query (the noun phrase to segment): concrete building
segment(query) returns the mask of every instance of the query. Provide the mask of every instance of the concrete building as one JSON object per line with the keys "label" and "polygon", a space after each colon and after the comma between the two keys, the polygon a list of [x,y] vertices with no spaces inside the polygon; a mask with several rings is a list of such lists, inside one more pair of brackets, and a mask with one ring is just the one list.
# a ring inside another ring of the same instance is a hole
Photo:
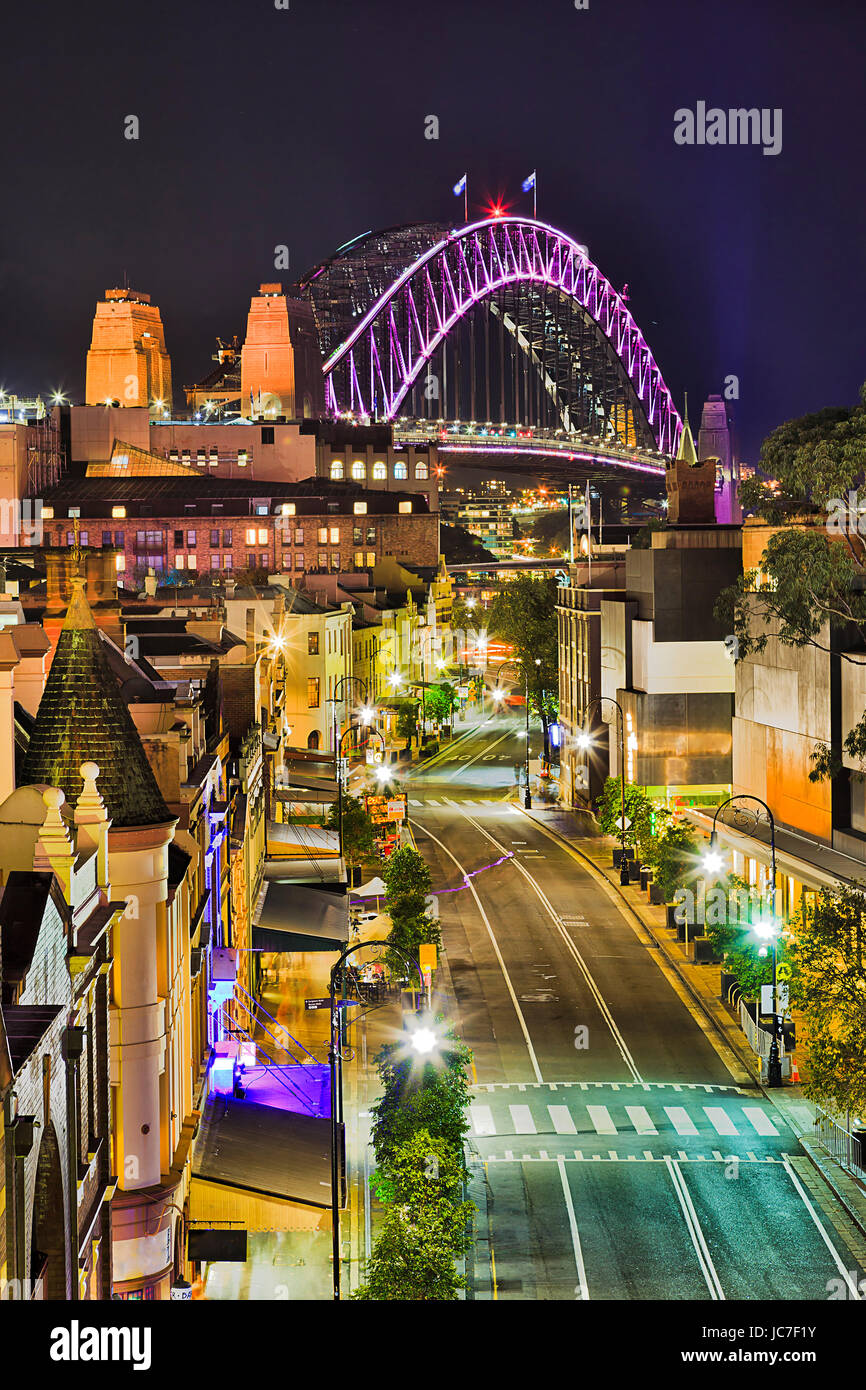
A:
{"label": "concrete building", "polygon": [[246,335],[241,354],[241,410],[266,419],[280,416],[291,420],[324,414],[324,390],[320,356],[312,311],[309,305],[302,301],[286,299],[280,283],[267,283],[260,286],[258,294],[252,297],[248,318]]}
{"label": "concrete building", "polygon": [[718,459],[717,480],[722,485],[716,495],[715,511],[716,519],[720,524],[736,524],[742,522],[742,512],[737,495],[740,478],[739,466],[734,454],[731,424],[725,403],[719,395],[711,395],[704,404],[698,437],[697,454],[700,461]]}
{"label": "concrete building", "polygon": [[104,300],[97,304],[86,368],[86,403],[93,405],[116,401],[120,408],[138,407],[161,412],[172,403],[171,363],[166,347],[160,311],[147,294],[128,289],[106,289]]}

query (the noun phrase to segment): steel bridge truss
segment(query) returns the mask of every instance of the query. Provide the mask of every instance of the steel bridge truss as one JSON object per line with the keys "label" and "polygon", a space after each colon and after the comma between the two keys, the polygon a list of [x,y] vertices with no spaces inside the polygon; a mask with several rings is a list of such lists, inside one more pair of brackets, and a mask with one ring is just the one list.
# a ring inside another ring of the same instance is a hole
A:
{"label": "steel bridge truss", "polygon": [[[675,452],[682,426],[671,397],[648,346],[625,303],[589,258],[585,248],[550,226],[525,218],[500,216],[452,232],[409,266],[372,306],[324,365],[327,405],[334,414],[350,413],[363,418],[391,420],[422,394],[442,419],[454,404],[454,418],[507,418],[618,441],[625,447],[656,448],[665,455]],[[512,362],[505,366],[504,344],[510,341]]]}

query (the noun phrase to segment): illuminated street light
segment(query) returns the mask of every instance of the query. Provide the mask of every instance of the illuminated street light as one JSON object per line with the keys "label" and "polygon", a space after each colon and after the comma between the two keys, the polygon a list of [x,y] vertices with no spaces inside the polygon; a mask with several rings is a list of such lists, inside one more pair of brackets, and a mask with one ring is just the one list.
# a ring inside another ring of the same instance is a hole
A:
{"label": "illuminated street light", "polygon": [[411,1040],[413,1049],[421,1055],[428,1055],[434,1051],[438,1043],[438,1039],[435,1031],[427,1027],[421,1027],[413,1031]]}
{"label": "illuminated street light", "polygon": [[722,870],[724,863],[722,856],[716,850],[711,847],[703,859],[703,866],[708,873],[718,873]]}
{"label": "illuminated street light", "polygon": [[391,773],[389,768],[383,765],[379,765],[376,769],[375,775],[377,780],[384,785],[386,783],[391,779]]}

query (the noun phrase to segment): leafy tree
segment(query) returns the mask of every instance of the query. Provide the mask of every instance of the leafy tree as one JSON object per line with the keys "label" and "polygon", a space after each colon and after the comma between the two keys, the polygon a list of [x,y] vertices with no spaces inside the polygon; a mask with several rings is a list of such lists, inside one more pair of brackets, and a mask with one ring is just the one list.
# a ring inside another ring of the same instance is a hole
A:
{"label": "leafy tree", "polygon": [[381,1168],[390,1168],[396,1150],[421,1130],[428,1131],[443,1140],[455,1154],[462,1174],[464,1170],[463,1145],[469,1126],[466,1114],[470,1098],[468,1072],[472,1053],[450,1033],[447,1042],[440,1045],[439,1056],[435,1062],[407,1055],[404,1043],[391,1043],[382,1048],[377,1057],[377,1065],[384,1092],[371,1107],[373,1122],[371,1134],[377,1165]]}
{"label": "leafy tree", "polygon": [[[374,825],[362,801],[344,793],[342,804],[342,815],[343,853],[349,868],[354,868],[371,859],[377,858]],[[336,803],[331,806],[326,824],[328,828],[335,830],[339,829],[339,808]]]}
{"label": "leafy tree", "polygon": [[[759,955],[763,944],[754,930],[761,908],[755,900],[754,891],[745,879],[732,873],[719,885],[727,895],[722,911],[707,907],[705,930],[716,954],[722,958],[725,970],[734,976],[743,997],[748,1000],[757,1000],[762,984],[772,983],[772,959],[769,954]],[[782,947],[776,946],[782,959]]]}
{"label": "leafy tree", "polygon": [[398,737],[405,739],[407,747],[411,744],[412,738],[418,735],[418,721],[419,701],[413,697],[404,697],[397,699],[393,699],[388,702],[397,712],[397,722],[396,729]]}
{"label": "leafy tree", "polygon": [[[697,865],[698,845],[690,828],[685,821],[672,818],[666,821],[650,846],[648,860],[654,871],[654,881],[660,888],[665,902],[671,902],[676,891],[684,886],[695,874]],[[657,811],[655,820],[658,825],[659,815]]]}
{"label": "leafy tree", "polygon": [[[719,596],[714,615],[737,639],[737,659],[763,651],[772,636],[785,645],[837,651],[843,660],[862,665],[866,655],[851,654],[854,648],[866,649],[866,563],[857,508],[845,517],[848,493],[863,486],[866,451],[866,386],[862,388],[859,406],[849,409],[829,409],[785,423],[767,438],[761,452],[761,465],[768,477],[749,479],[739,487],[742,506],[781,528],[770,536],[758,570],[745,573]],[[810,779],[817,782],[841,771],[843,748],[856,763],[866,761],[866,711],[836,745],[816,744]],[[844,518],[830,535],[827,513]]]}
{"label": "leafy tree", "polygon": [[434,1205],[449,1203],[456,1208],[461,1206],[465,1167],[450,1144],[440,1136],[433,1136],[427,1128],[420,1128],[391,1152],[387,1168],[375,1171],[371,1179],[371,1184],[378,1200],[385,1205],[392,1203],[417,1207],[430,1203]]}
{"label": "leafy tree", "polygon": [[[630,822],[625,833],[625,845],[636,849],[642,861],[649,862],[655,846],[655,833],[660,826],[671,814],[664,808],[656,807],[642,786],[626,783],[625,790],[625,817]],[[619,777],[607,777],[597,805],[597,817],[599,825],[603,832],[621,841],[621,831],[618,823],[621,816],[621,781]]]}
{"label": "leafy tree", "polygon": [[394,948],[385,955],[389,966],[399,977],[404,976],[408,968],[404,956],[417,960],[419,945],[423,943],[441,944],[441,932],[437,922],[427,913],[427,902],[432,885],[430,871],[423,857],[410,846],[404,846],[393,852],[387,862],[384,874],[386,886],[386,907],[391,919],[391,929],[388,936],[389,945]]}
{"label": "leafy tree", "polygon": [[441,725],[449,720],[455,707],[459,704],[454,687],[449,683],[446,682],[429,686],[425,693],[425,705],[428,716]]}
{"label": "leafy tree", "polygon": [[822,1106],[837,1113],[848,1112],[859,1117],[866,1115],[866,904],[866,894],[850,887],[819,892],[813,908],[801,911],[791,923],[793,940],[791,953],[794,970],[791,982],[792,998],[801,1009],[805,1025],[805,1048],[807,1069],[806,1094]]}
{"label": "leafy tree", "polygon": [[535,578],[530,575],[521,575],[502,589],[495,600],[489,614],[489,629],[513,647],[519,664],[522,686],[529,691],[530,705],[542,722],[545,760],[550,757],[549,726],[555,716],[555,693],[558,689],[558,665],[556,603],[557,587],[552,578]]}
{"label": "leafy tree", "polygon": [[382,1229],[376,1239],[366,1268],[366,1280],[351,1297],[360,1301],[455,1301],[465,1282],[457,1272],[454,1261],[456,1229],[460,1218],[448,1204],[438,1208],[426,1204],[420,1208],[403,1205],[391,1205],[387,1210]]}

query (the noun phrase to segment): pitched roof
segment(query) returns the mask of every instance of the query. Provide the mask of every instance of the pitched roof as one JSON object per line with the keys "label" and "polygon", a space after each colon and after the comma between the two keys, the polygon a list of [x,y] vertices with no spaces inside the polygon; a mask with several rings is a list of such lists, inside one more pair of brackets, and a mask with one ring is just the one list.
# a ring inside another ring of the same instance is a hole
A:
{"label": "pitched roof", "polygon": [[94,760],[100,768],[98,786],[115,827],[127,827],[164,824],[175,819],[165,803],[108,661],[84,592],[84,580],[75,579],[69,608],[54,656],[22,768],[20,785],[41,784],[62,788],[68,802],[73,803],[84,788],[79,769],[83,761]]}

